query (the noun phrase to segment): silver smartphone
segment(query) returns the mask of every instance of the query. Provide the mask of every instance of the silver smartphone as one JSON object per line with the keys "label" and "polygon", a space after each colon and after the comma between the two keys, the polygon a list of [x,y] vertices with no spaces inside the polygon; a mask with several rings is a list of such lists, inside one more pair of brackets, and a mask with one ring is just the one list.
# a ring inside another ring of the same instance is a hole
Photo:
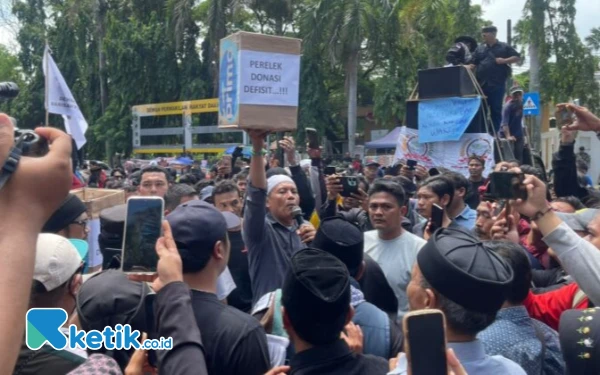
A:
{"label": "silver smartphone", "polygon": [[152,274],[156,272],[158,258],[155,249],[156,242],[161,235],[162,222],[164,217],[164,200],[159,197],[130,197],[127,202],[127,210],[121,260],[121,271],[129,273],[148,274]]}

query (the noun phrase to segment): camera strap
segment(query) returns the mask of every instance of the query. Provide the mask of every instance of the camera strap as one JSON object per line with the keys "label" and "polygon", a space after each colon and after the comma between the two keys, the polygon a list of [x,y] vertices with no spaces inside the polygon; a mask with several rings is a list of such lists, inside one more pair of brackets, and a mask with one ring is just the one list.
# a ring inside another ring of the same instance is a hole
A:
{"label": "camera strap", "polygon": [[17,140],[16,145],[11,148],[8,157],[3,166],[0,172],[0,191],[8,181],[12,175],[16,170],[21,159],[22,153],[22,137]]}

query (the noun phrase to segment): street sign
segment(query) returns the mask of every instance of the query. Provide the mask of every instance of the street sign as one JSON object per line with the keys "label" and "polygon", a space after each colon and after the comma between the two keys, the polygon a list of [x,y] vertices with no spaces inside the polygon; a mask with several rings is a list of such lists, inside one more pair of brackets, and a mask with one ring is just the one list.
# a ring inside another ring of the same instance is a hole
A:
{"label": "street sign", "polygon": [[523,114],[526,116],[536,116],[540,115],[540,96],[538,92],[528,93],[524,94],[523,99]]}

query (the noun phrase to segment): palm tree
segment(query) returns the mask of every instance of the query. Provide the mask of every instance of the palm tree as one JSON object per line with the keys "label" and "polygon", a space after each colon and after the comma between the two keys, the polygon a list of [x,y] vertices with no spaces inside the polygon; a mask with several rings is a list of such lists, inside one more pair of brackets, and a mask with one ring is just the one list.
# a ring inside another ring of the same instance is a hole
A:
{"label": "palm tree", "polygon": [[357,106],[358,72],[361,61],[361,53],[367,50],[377,43],[385,23],[380,22],[382,15],[389,15],[394,6],[387,0],[321,0],[313,3],[304,11],[302,23],[302,34],[304,38],[305,48],[322,50],[327,60],[334,65],[341,64],[345,74],[348,105],[348,151],[353,154],[355,146],[355,138],[357,118]]}
{"label": "palm tree", "polygon": [[600,51],[600,27],[597,27],[592,29],[590,35],[585,38],[586,42],[589,48],[596,51]]}

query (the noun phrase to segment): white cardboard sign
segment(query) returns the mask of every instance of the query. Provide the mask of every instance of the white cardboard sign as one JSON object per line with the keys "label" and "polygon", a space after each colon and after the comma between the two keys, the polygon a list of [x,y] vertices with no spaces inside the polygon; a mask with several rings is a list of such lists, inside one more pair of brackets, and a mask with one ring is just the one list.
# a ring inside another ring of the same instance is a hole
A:
{"label": "white cardboard sign", "polygon": [[276,53],[271,53],[247,50],[239,51],[240,59],[240,71],[239,104],[252,105],[289,106],[298,107],[299,93],[300,56],[296,55]]}

